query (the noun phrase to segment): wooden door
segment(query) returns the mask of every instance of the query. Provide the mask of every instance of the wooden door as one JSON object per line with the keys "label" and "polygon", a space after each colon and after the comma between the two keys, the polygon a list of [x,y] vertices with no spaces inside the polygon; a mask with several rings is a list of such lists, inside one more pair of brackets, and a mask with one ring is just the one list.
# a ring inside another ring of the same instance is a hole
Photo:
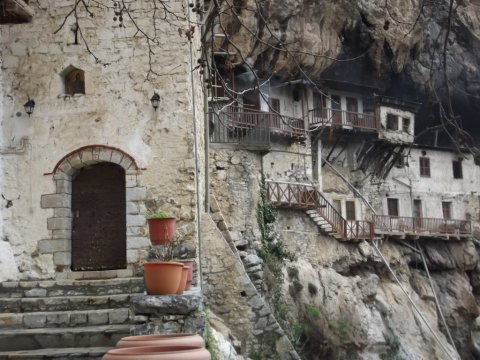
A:
{"label": "wooden door", "polygon": [[116,164],[102,163],[93,166],[82,168],[72,182],[72,270],[76,271],[113,269],[126,268],[126,206],[125,183],[125,170]]}

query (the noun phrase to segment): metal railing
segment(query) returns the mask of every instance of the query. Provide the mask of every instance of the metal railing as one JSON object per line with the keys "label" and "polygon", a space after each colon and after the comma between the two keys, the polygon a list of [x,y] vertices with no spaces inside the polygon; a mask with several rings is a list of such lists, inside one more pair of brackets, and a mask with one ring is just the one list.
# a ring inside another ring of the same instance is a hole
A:
{"label": "metal railing", "polygon": [[278,206],[283,206],[295,208],[315,209],[322,217],[326,221],[331,225],[334,232],[345,239],[353,239],[357,240],[364,239],[373,239],[373,226],[371,222],[362,220],[346,220],[330,202],[312,185],[286,182],[266,181],[267,187],[267,197],[273,203]]}
{"label": "metal railing", "polygon": [[235,128],[247,130],[261,126],[263,128],[267,128],[271,133],[293,137],[306,137],[305,123],[303,119],[296,118],[275,113],[258,111],[257,110],[247,109],[236,106],[229,106],[217,113],[210,111],[209,116],[214,128],[218,125],[218,127],[222,127]]}
{"label": "metal railing", "polygon": [[375,215],[373,219],[375,230],[381,232],[394,233],[423,234],[427,233],[432,234],[461,235],[468,235],[472,233],[471,221],[465,220],[446,219],[434,218],[424,218],[402,217],[397,217],[385,215]]}
{"label": "metal railing", "polygon": [[308,122],[309,120],[309,127],[313,126],[322,125],[359,129],[369,131],[378,131],[378,125],[375,114],[361,113],[329,108],[316,108],[316,109],[309,110]]}

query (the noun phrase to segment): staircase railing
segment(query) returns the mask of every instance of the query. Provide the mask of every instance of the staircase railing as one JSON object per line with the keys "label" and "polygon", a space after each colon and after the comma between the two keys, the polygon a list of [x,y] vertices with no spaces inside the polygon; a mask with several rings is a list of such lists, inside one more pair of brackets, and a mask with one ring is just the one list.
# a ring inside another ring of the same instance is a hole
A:
{"label": "staircase railing", "polygon": [[326,199],[324,195],[311,185],[298,183],[282,182],[267,180],[267,196],[270,201],[276,205],[297,208],[307,208],[314,209],[332,226],[332,230],[346,240],[351,239],[359,240],[362,239],[373,239],[374,233],[373,225],[370,221],[360,220],[346,220],[336,208]]}

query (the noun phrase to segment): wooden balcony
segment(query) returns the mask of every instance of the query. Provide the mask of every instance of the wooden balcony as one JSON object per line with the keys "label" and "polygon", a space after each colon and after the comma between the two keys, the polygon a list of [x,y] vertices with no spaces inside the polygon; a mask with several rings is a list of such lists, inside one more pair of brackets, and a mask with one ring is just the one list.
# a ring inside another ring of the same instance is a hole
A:
{"label": "wooden balcony", "polygon": [[[266,140],[265,132],[271,135],[280,136],[293,139],[306,139],[306,134],[304,120],[275,113],[258,111],[234,106],[230,106],[216,113],[211,111],[209,115],[213,130],[211,128],[211,141],[223,143],[234,142],[238,143],[242,134],[247,134],[260,132],[262,133],[260,137],[262,141]],[[233,141],[228,138],[232,133],[235,133]],[[226,131],[216,132],[216,129],[222,129]],[[270,136],[268,136],[268,141],[270,141]]]}
{"label": "wooden balcony", "polygon": [[333,232],[345,240],[350,240],[373,239],[373,225],[371,222],[362,220],[346,220],[324,196],[313,185],[296,183],[267,181],[267,198],[278,207],[297,209],[309,209],[317,211],[318,215],[331,225]]}
{"label": "wooden balcony", "polygon": [[327,108],[318,108],[309,111],[308,121],[310,129],[321,126],[327,126],[352,130],[352,129],[370,132],[378,132],[378,123],[374,114],[361,113]]}
{"label": "wooden balcony", "polygon": [[398,235],[402,236],[405,235],[427,237],[470,237],[472,233],[471,221],[466,220],[456,220],[450,219],[428,218],[398,217],[383,215],[374,215],[373,220],[375,229],[375,233],[381,234]]}

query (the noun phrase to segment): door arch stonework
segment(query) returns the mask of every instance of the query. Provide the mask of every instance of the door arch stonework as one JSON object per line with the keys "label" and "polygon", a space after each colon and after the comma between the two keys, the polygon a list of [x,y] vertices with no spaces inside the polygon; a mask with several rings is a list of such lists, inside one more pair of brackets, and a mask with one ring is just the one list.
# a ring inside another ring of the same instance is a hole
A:
{"label": "door arch stonework", "polygon": [[140,204],[146,200],[147,191],[145,187],[139,186],[138,177],[141,171],[133,157],[117,148],[101,145],[90,145],[78,149],[64,156],[55,166],[53,171],[44,175],[52,175],[55,183],[55,193],[41,195],[41,208],[54,210],[53,216],[47,219],[47,228],[50,233],[50,238],[39,240],[37,249],[39,254],[53,254],[53,263],[57,272],[69,271],[71,266],[72,246],[72,178],[82,167],[103,163],[110,163],[118,165],[125,170],[126,215],[127,249],[127,266],[138,263],[138,249],[149,246],[149,241],[146,235],[146,222],[143,215],[139,213]]}

